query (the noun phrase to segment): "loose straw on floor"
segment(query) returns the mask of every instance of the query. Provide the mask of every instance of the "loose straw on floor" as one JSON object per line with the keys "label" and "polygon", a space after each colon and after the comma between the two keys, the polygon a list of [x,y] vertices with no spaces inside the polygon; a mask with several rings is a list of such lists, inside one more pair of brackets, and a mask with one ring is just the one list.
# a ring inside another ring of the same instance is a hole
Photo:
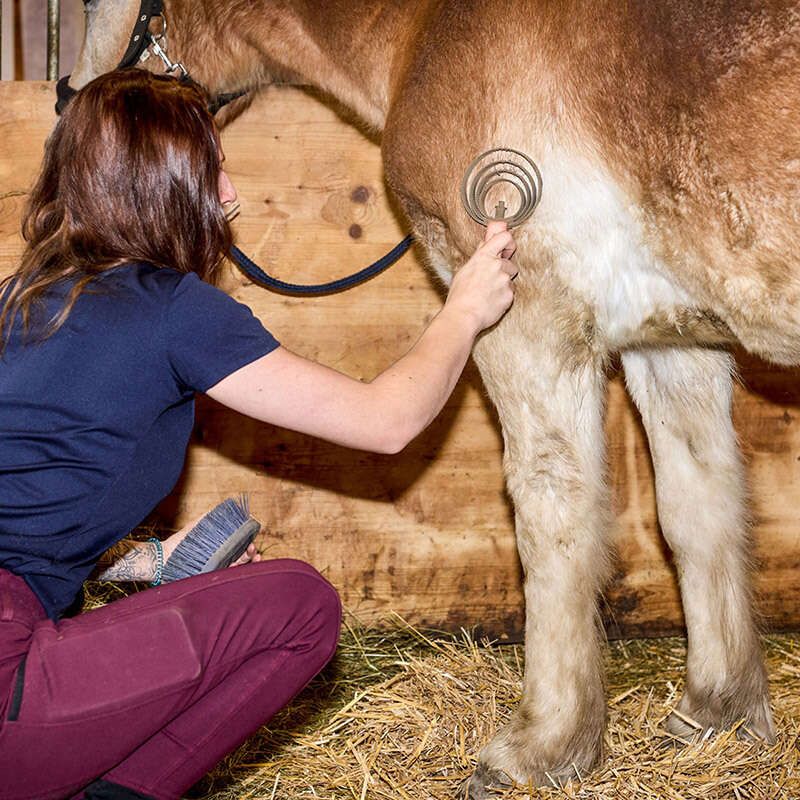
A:
{"label": "loose straw on floor", "polygon": [[[399,623],[393,632],[368,631],[349,624],[334,662],[291,707],[277,717],[192,791],[191,797],[212,800],[453,800],[474,768],[478,751],[515,707],[521,692],[522,647],[486,647],[465,636],[438,640]],[[738,740],[735,731],[721,732],[698,744],[675,748],[661,725],[680,697],[685,657],[685,643],[678,639],[624,641],[608,644],[606,660],[609,715],[604,762],[581,781],[554,788],[516,787],[496,792],[504,800],[572,798],[604,800],[800,800],[800,635],[772,636],[765,640],[778,740],[773,747]]]}

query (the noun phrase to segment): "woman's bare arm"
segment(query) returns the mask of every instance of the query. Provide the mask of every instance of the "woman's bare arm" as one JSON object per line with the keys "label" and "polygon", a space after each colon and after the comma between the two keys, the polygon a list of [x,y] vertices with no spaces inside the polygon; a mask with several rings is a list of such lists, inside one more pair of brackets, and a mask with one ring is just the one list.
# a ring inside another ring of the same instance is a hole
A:
{"label": "woman's bare arm", "polygon": [[489,226],[485,242],[454,277],[445,305],[409,352],[367,384],[297,355],[282,347],[229,375],[207,392],[213,399],[248,416],[354,448],[387,453],[398,452],[434,419],[451,393],[463,369],[477,334],[497,321],[512,303],[514,267],[508,259],[513,253],[514,241],[501,222]]}

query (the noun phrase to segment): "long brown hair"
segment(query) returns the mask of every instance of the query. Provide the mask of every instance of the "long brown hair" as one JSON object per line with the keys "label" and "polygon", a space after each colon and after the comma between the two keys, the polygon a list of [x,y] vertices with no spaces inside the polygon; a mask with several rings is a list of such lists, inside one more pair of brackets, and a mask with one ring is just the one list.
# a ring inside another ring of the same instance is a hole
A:
{"label": "long brown hair", "polygon": [[138,260],[186,273],[193,272],[214,283],[224,254],[231,248],[231,233],[218,193],[220,166],[218,136],[201,90],[189,83],[135,69],[106,73],[86,85],[72,98],[47,142],[42,169],[23,215],[22,232],[27,244],[19,269],[0,284],[0,297],[5,293],[0,310],[0,353],[19,314],[27,331],[35,308],[52,286],[65,281],[73,282],[60,313],[47,324],[46,336],[62,325],[77,298],[95,276],[124,263]]}

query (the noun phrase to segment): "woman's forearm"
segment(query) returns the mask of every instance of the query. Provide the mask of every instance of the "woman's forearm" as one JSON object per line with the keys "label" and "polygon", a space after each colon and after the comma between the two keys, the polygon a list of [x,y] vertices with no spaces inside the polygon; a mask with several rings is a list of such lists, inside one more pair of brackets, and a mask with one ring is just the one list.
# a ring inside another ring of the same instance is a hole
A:
{"label": "woman's forearm", "polygon": [[478,332],[495,324],[513,301],[514,266],[506,259],[513,253],[513,239],[501,223],[490,223],[485,242],[454,276],[446,303],[410,351],[368,384],[296,355],[281,347],[232,373],[207,390],[209,396],[231,408],[266,422],[310,434],[345,446],[385,453],[398,452],[437,416],[457,382]]}
{"label": "woman's forearm", "polygon": [[384,448],[389,452],[398,452],[431,423],[441,410],[452,392],[468,359],[479,328],[460,311],[445,306],[433,320],[417,342],[408,353],[375,378],[369,385],[373,396],[371,400],[375,405],[374,417],[379,418],[388,438]]}
{"label": "woman's forearm", "polygon": [[93,577],[98,580],[118,582],[139,581],[151,581],[155,575],[157,559],[156,546],[151,542],[140,542],[129,539],[125,539],[113,546],[102,555],[98,563],[96,571]]}

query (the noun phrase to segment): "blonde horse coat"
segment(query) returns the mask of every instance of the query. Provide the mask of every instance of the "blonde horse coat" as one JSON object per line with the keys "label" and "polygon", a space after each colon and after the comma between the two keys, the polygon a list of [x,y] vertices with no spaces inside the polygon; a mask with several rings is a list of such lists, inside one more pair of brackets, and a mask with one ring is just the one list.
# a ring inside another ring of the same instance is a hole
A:
{"label": "blonde horse coat", "polygon": [[[750,351],[782,364],[800,364],[800,270],[797,210],[800,206],[800,21],[798,0],[626,0],[508,0],[487,4],[471,0],[259,0],[165,0],[172,54],[215,94],[260,85],[276,77],[309,81],[335,96],[381,133],[387,178],[445,282],[480,240],[481,231],[460,208],[458,188],[464,170],[477,153],[498,145],[530,153],[542,170],[545,191],[535,216],[517,231],[519,276],[514,308],[475,348],[476,359],[501,419],[505,442],[505,473],[514,504],[527,607],[525,693],[512,721],[484,748],[469,794],[483,799],[491,782],[567,777],[591,768],[600,757],[606,711],[599,661],[596,596],[606,578],[610,507],[604,467],[604,368],[610,353],[621,351],[627,382],[647,430],[656,471],[660,523],[678,568],[689,638],[687,685],[679,710],[707,728],[724,728],[743,718],[750,733],[770,741],[774,737],[767,687],[749,593],[745,483],[730,414],[732,361],[722,346],[736,339]],[[88,8],[86,43],[72,82],[75,87],[117,64],[138,11],[138,0],[95,0]],[[677,734],[690,731],[676,716],[668,724]]]}

